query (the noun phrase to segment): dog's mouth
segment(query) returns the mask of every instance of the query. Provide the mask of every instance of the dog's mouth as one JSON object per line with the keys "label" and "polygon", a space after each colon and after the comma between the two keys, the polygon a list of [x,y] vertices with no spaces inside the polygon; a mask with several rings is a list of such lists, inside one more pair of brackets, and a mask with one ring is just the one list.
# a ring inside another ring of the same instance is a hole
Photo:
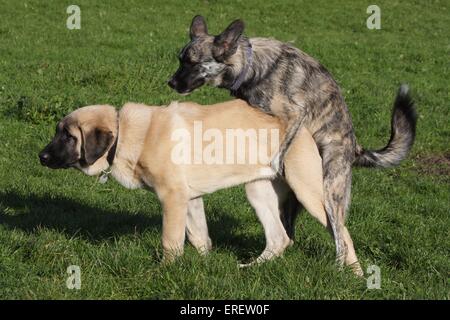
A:
{"label": "dog's mouth", "polygon": [[68,169],[74,167],[75,167],[75,163],[72,163],[68,164],[52,164],[42,165],[45,166],[51,169]]}
{"label": "dog's mouth", "polygon": [[73,168],[77,166],[75,165],[79,162],[77,161],[73,162],[68,164],[66,164],[61,168],[66,169]]}
{"label": "dog's mouth", "polygon": [[41,165],[45,167],[47,167],[51,169],[67,169],[72,168],[77,166],[78,160],[77,160],[70,162],[66,163],[68,162],[53,161],[43,162],[41,159]]}
{"label": "dog's mouth", "polygon": [[181,96],[186,96],[190,94],[194,91],[199,88],[204,84],[205,84],[206,80],[205,78],[197,78],[192,82],[187,85],[183,85],[178,87],[179,88],[174,88],[178,94],[183,95]]}

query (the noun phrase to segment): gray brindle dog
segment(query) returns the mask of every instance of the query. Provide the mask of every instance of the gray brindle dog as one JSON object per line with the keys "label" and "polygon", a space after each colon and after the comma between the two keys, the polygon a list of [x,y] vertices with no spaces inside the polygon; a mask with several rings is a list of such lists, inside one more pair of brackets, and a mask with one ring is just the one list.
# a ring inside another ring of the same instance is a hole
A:
{"label": "gray brindle dog", "polygon": [[406,157],[414,142],[417,115],[406,85],[400,87],[394,106],[392,117],[391,137],[387,146],[377,151],[366,150],[357,144],[349,112],[338,85],[329,72],[316,60],[290,44],[267,38],[248,38],[243,35],[244,23],[240,20],[234,21],[218,36],[208,35],[206,23],[203,17],[195,16],[190,27],[190,41],[182,50],[179,56],[180,67],[169,81],[168,85],[181,94],[188,94],[205,83],[230,90],[231,94],[246,101],[251,105],[282,119],[286,127],[286,134],[281,144],[279,153],[272,161],[272,166],[279,174],[283,172],[283,159],[293,138],[300,127],[306,127],[311,133],[319,149],[322,159],[324,186],[324,205],[335,242],[338,262],[343,265],[347,252],[343,236],[346,213],[350,202],[351,180],[351,165],[374,167],[393,167]]}

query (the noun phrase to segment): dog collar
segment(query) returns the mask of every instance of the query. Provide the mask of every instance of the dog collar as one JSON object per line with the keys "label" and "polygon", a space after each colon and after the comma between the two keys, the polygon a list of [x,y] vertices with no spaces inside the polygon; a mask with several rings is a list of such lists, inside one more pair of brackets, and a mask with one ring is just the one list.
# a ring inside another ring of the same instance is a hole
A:
{"label": "dog collar", "polygon": [[98,181],[101,185],[102,184],[106,183],[109,177],[109,175],[111,172],[111,168],[109,167],[108,169],[104,170],[102,170],[101,174],[98,179]]}
{"label": "dog collar", "polygon": [[111,168],[113,164],[116,154],[117,146],[119,135],[119,114],[117,111],[117,127],[116,125],[117,130],[116,137],[114,142],[107,154],[107,159],[109,166],[106,170],[102,170],[100,177],[99,175],[99,183],[103,184],[107,182],[108,178],[111,173]]}
{"label": "dog collar", "polygon": [[253,52],[252,48],[251,43],[248,43],[248,47],[246,49],[246,63],[243,69],[236,80],[231,87],[231,91],[237,91],[240,87],[244,81],[250,67],[252,63],[253,57]]}

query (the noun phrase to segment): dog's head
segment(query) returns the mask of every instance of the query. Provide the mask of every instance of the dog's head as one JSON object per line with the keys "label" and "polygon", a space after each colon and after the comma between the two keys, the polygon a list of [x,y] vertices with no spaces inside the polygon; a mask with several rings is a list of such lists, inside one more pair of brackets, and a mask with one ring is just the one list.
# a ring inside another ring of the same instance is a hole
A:
{"label": "dog's head", "polygon": [[195,16],[192,21],[190,29],[190,37],[191,41],[182,49],[179,55],[179,59],[180,65],[178,69],[168,82],[169,86],[181,94],[188,94],[197,88],[207,83],[217,86],[221,84],[224,71],[235,63],[232,58],[236,54],[239,45],[239,41],[244,30],[244,23],[240,20],[236,20],[229,25],[221,34],[214,36],[208,34],[206,23],[202,16]]}
{"label": "dog's head", "polygon": [[117,132],[117,112],[114,107],[105,105],[98,105],[79,108],[61,120],[56,127],[56,133],[52,140],[39,154],[41,164],[53,169],[76,167],[88,175],[97,175],[108,168],[109,164],[107,158],[108,152],[114,143]]}

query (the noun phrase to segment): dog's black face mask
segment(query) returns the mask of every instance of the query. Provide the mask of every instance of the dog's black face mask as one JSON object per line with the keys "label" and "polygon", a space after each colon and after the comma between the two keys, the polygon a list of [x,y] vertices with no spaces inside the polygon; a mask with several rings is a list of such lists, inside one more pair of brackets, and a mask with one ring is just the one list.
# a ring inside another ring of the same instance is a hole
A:
{"label": "dog's black face mask", "polygon": [[79,153],[77,149],[77,138],[71,134],[63,122],[59,122],[57,126],[55,135],[51,142],[39,153],[39,158],[42,165],[53,169],[68,168],[72,167],[78,162],[80,157]]}
{"label": "dog's black face mask", "polygon": [[113,133],[106,127],[94,125],[95,122],[81,124],[73,123],[73,120],[66,118],[59,122],[57,126],[55,135],[51,142],[39,153],[39,158],[42,165],[54,169],[67,168],[74,167],[79,169],[86,168],[93,165],[96,161],[107,153],[113,144],[114,140]]}
{"label": "dog's black face mask", "polygon": [[200,16],[196,16],[193,20],[190,29],[190,36],[191,40],[181,51],[179,55],[179,61],[180,65],[178,69],[168,82],[169,86],[181,94],[187,94],[198,88],[207,82],[220,87],[220,79],[223,72],[229,66],[226,60],[234,54],[235,54],[238,46],[238,40],[242,33],[244,28],[242,21],[238,20],[232,23],[224,32],[217,36],[212,36],[207,33],[207,27],[204,18]]}
{"label": "dog's black face mask", "polygon": [[207,81],[208,73],[208,69],[205,64],[208,61],[197,61],[192,59],[192,54],[189,53],[196,51],[191,48],[196,45],[190,42],[187,47],[183,49],[179,56],[180,66],[176,72],[168,82],[168,85],[179,93],[182,94],[187,94],[191,92],[197,88],[203,85]]}

